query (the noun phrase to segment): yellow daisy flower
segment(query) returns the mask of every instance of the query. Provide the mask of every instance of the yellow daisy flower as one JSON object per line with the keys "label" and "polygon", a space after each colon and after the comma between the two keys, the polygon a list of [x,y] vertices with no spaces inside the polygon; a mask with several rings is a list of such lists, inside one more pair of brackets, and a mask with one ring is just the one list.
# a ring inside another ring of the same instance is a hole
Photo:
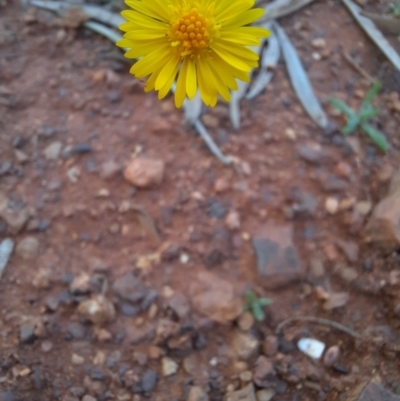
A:
{"label": "yellow daisy flower", "polygon": [[116,45],[128,50],[124,53],[127,58],[138,59],[129,72],[138,78],[148,77],[145,86],[145,91],[157,90],[159,99],[166,97],[176,79],[175,101],[176,107],[181,107],[186,97],[193,98],[199,88],[201,97],[206,105],[215,106],[219,93],[226,102],[230,100],[230,90],[237,90],[236,78],[248,82],[250,70],[258,65],[258,55],[247,47],[260,45],[260,38],[269,36],[270,32],[264,28],[246,26],[263,16],[264,9],[251,9],[256,0],[126,0],[126,4],[133,10],[124,10],[121,14],[127,21],[119,27],[126,34]]}

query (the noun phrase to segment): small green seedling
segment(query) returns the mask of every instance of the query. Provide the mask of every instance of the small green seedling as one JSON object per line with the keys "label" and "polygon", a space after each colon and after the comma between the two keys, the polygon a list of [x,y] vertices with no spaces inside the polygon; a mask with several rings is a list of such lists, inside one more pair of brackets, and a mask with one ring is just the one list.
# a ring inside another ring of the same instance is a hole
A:
{"label": "small green seedling", "polygon": [[379,109],[372,106],[372,102],[381,87],[381,82],[376,82],[367,93],[362,103],[358,112],[356,112],[346,104],[337,98],[331,98],[330,103],[336,108],[348,117],[347,123],[342,130],[343,135],[347,136],[353,133],[359,127],[364,133],[368,135],[378,148],[385,152],[390,148],[387,140],[383,133],[373,127],[368,121],[379,114]]}
{"label": "small green seedling", "polygon": [[245,298],[246,296],[245,310],[249,310],[257,321],[263,321],[265,318],[264,307],[265,307],[271,304],[271,300],[268,298],[257,298],[253,291],[247,291]]}

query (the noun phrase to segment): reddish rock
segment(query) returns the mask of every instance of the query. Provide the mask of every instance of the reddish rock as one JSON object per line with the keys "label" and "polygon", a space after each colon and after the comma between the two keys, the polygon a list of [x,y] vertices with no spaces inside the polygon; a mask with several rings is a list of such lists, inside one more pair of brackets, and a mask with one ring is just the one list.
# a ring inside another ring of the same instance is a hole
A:
{"label": "reddish rock", "polygon": [[100,325],[111,322],[115,318],[116,312],[113,303],[106,298],[102,295],[96,295],[89,299],[84,301],[79,305],[78,310],[79,313],[94,324]]}
{"label": "reddish rock", "polygon": [[231,282],[221,279],[216,275],[206,271],[202,272],[199,272],[189,287],[189,298],[191,301],[193,306],[196,311],[214,321],[221,323],[227,323],[232,321],[238,317],[242,311],[242,301],[240,297],[236,296],[235,289]]}
{"label": "reddish rock", "polygon": [[286,286],[300,279],[304,273],[302,267],[298,251],[293,242],[293,231],[292,226],[288,225],[284,226],[278,226],[271,224],[267,224],[253,237],[253,246],[255,251],[258,271],[260,277],[265,288],[271,289],[275,289]]}
{"label": "reddish rock", "polygon": [[273,363],[267,358],[264,356],[259,356],[256,362],[254,371],[253,372],[254,381],[258,386],[263,387],[263,382],[274,375],[275,372]]}
{"label": "reddish rock", "polygon": [[124,171],[124,176],[127,181],[136,186],[142,188],[147,188],[152,186],[161,184],[163,179],[165,163],[162,160],[146,158],[144,157],[137,157],[128,165]]}
{"label": "reddish rock", "polygon": [[352,241],[347,241],[339,240],[339,238],[336,242],[339,247],[343,252],[346,256],[349,261],[352,262],[358,262],[359,248],[358,244]]}
{"label": "reddish rock", "polygon": [[400,245],[400,188],[395,186],[396,181],[393,180],[389,195],[378,203],[374,209],[371,217],[367,225],[366,230],[367,238],[376,245],[386,251],[390,251]]}
{"label": "reddish rock", "polygon": [[400,401],[400,396],[396,395],[392,393],[386,389],[379,383],[375,381],[370,381],[367,385],[363,384],[356,387],[349,395],[346,401]]}
{"label": "reddish rock", "polygon": [[278,352],[279,342],[278,338],[276,336],[270,335],[265,338],[265,339],[262,344],[262,349],[264,354],[268,356],[273,356]]}

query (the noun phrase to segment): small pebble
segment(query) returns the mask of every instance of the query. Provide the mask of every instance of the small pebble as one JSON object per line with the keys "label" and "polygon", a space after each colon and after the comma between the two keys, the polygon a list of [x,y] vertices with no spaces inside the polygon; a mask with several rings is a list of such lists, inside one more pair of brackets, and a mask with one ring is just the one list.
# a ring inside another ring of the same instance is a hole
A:
{"label": "small pebble", "polygon": [[339,207],[339,202],[336,198],[330,197],[328,197],[325,202],[325,208],[327,212],[333,215],[334,214],[338,211]]}

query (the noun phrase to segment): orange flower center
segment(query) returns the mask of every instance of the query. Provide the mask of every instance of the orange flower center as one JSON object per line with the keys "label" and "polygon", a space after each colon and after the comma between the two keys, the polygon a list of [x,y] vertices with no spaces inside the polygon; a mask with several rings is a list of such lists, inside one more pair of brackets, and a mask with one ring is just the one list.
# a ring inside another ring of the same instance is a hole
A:
{"label": "orange flower center", "polygon": [[185,13],[171,24],[171,28],[169,34],[171,41],[171,46],[177,48],[183,58],[188,55],[193,56],[198,56],[200,52],[208,47],[211,40],[215,35],[217,28],[210,18],[206,18],[200,13],[196,7],[193,7],[190,11]]}

